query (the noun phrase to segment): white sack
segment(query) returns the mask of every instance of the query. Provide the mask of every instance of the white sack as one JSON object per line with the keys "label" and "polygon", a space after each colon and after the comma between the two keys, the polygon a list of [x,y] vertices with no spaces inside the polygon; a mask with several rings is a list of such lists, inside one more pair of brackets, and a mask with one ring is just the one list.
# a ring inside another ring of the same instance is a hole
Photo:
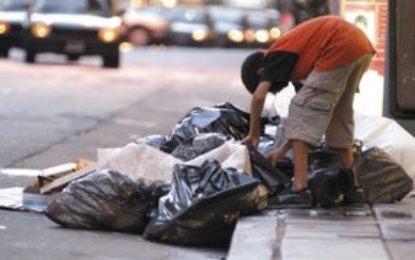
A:
{"label": "white sack", "polygon": [[[102,149],[98,149],[98,156],[97,170],[109,169],[117,171],[135,180],[142,178],[149,181],[155,181],[159,180],[166,181],[171,181],[174,165],[180,163],[184,162],[168,154],[158,150],[150,146],[141,144],[131,143],[122,148]],[[246,146],[229,141],[213,150],[206,153],[190,161],[186,162],[187,165],[200,166],[208,159],[214,159],[220,162],[224,168],[231,167],[241,170],[250,174],[252,173],[248,150]]]}
{"label": "white sack", "polygon": [[97,166],[98,170],[108,169],[117,171],[128,176],[133,180],[137,180],[142,178],[148,181],[158,181],[158,180],[170,182],[172,178],[172,174],[174,165],[179,163],[183,163],[182,161],[168,154],[158,150],[150,146],[141,144],[131,143],[122,148],[110,149],[98,149],[98,161]]}
{"label": "white sack", "polygon": [[216,148],[185,163],[188,165],[199,166],[203,165],[201,164],[208,159],[214,159],[220,162],[223,168],[232,167],[245,172],[252,175],[251,165],[248,150],[246,146],[230,141],[228,141]]}

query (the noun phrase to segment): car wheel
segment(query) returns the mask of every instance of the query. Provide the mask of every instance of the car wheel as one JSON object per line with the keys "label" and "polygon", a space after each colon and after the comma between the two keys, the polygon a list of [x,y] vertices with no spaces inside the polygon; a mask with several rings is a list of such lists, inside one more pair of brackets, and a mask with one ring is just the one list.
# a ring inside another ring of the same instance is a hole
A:
{"label": "car wheel", "polygon": [[142,46],[149,45],[151,40],[151,36],[149,31],[145,29],[141,28],[134,28],[130,30],[128,34],[128,38],[129,42],[136,46]]}
{"label": "car wheel", "polygon": [[107,55],[103,56],[103,66],[107,68],[118,68],[120,65],[120,58],[118,52],[117,54]]}
{"label": "car wheel", "polygon": [[4,57],[7,58],[9,54],[9,48],[1,48],[0,51],[0,57]]}
{"label": "car wheel", "polygon": [[30,50],[26,50],[26,54],[25,59],[26,63],[35,63],[36,55],[36,53],[34,51]]}
{"label": "car wheel", "polygon": [[79,55],[73,54],[69,54],[66,56],[68,61],[78,61],[80,57]]}

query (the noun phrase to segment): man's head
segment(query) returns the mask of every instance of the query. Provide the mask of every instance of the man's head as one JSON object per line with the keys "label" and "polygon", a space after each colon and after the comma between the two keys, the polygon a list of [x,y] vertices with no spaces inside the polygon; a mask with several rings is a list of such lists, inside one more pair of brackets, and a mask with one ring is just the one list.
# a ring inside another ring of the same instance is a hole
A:
{"label": "man's head", "polygon": [[258,51],[248,56],[244,61],[241,68],[241,75],[242,81],[248,91],[252,94],[254,93],[259,83],[260,83],[261,77],[259,73],[260,69],[263,67],[264,57],[264,52],[260,51]]}

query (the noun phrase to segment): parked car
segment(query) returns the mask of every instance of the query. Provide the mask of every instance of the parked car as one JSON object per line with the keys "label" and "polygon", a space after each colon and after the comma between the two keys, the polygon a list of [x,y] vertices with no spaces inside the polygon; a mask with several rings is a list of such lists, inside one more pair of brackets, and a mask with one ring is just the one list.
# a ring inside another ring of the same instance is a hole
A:
{"label": "parked car", "polygon": [[131,7],[126,10],[122,17],[124,26],[124,33],[127,40],[131,43],[137,46],[152,44],[157,43],[165,43],[167,38],[168,33],[169,23],[165,15],[166,11],[164,8],[157,6],[148,6],[139,8]]}
{"label": "parked car", "polygon": [[7,57],[9,53],[10,48],[15,47],[20,47],[24,34],[23,25],[27,20],[27,11],[30,4],[30,0],[3,0],[0,4],[0,57]]}
{"label": "parked car", "polygon": [[237,8],[221,6],[210,6],[209,9],[209,13],[213,23],[213,27],[216,33],[216,37],[218,45],[223,47],[234,46],[240,46],[245,42],[244,29],[245,25],[244,14],[243,10]]}
{"label": "parked car", "polygon": [[25,41],[26,57],[26,62],[31,63],[35,63],[35,58],[38,53],[49,52],[67,55],[68,60],[73,61],[77,60],[84,55],[98,55],[102,56],[104,67],[119,67],[120,60],[119,47],[120,43],[121,23],[120,17],[116,16],[111,0],[75,0],[67,1],[45,0],[37,0],[29,18],[28,35]]}
{"label": "parked car", "polygon": [[246,21],[245,40],[249,46],[261,46],[261,47],[269,45],[281,36],[281,30],[279,27],[279,20],[280,16],[278,10],[266,9],[264,10],[250,10],[246,12]]}
{"label": "parked car", "polygon": [[206,9],[199,7],[182,7],[184,6],[172,9],[167,13],[167,17],[170,23],[168,39],[170,44],[185,45],[210,45],[214,43],[215,39],[212,22]]}

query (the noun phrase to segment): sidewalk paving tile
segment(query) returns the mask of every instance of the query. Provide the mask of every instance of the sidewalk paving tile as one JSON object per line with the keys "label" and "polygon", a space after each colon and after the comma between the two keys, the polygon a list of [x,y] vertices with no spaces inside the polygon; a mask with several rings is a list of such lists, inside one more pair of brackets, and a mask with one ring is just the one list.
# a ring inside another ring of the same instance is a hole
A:
{"label": "sidewalk paving tile", "polygon": [[329,259],[377,259],[375,260],[389,259],[388,254],[384,247],[378,227],[375,219],[370,208],[366,206],[361,208],[312,209],[310,210],[282,210],[278,213],[284,217],[284,235],[281,246],[281,259],[316,259],[320,260]]}
{"label": "sidewalk paving tile", "polygon": [[339,260],[351,260],[349,259],[358,260],[358,259],[365,260],[385,260],[389,259],[388,255],[384,248],[382,241],[378,239],[354,238],[341,238],[333,236],[334,237],[322,238],[290,238],[288,237],[283,239],[281,249],[281,259],[286,260],[306,260],[330,260],[334,259]]}
{"label": "sidewalk paving tile", "polygon": [[254,259],[269,260],[274,259],[274,253],[280,251],[276,249],[279,246],[277,229],[278,225],[278,217],[270,215],[267,215],[248,217],[240,219],[234,232],[227,260],[250,260]]}
{"label": "sidewalk paving tile", "polygon": [[384,239],[388,241],[389,240],[406,241],[415,241],[415,198],[408,198],[402,202],[394,204],[384,204],[374,205],[374,211],[378,220],[382,233]]}
{"label": "sidewalk paving tile", "polygon": [[386,245],[391,256],[393,260],[404,260],[415,259],[415,241],[386,241]]}

